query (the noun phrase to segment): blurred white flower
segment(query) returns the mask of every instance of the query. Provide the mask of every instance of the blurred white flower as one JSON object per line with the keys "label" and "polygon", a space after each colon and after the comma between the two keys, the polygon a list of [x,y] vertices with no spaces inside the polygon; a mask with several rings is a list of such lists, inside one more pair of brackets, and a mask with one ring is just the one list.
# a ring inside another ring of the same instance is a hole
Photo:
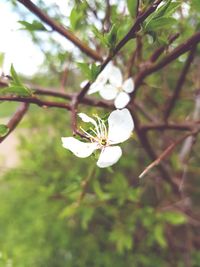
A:
{"label": "blurred white flower", "polygon": [[86,131],[81,128],[85,135],[91,142],[82,142],[77,139],[73,137],[62,137],[62,143],[63,147],[69,150],[78,157],[83,158],[90,156],[95,150],[100,149],[101,151],[97,164],[98,167],[103,168],[111,166],[117,162],[122,155],[122,151],[120,147],[115,145],[126,141],[130,137],[132,132],[134,128],[134,123],[131,115],[128,109],[116,110],[111,113],[108,118],[108,130],[104,121],[95,114],[95,119],[92,118],[83,113],[79,113],[79,116],[84,122],[93,124],[94,128],[90,128],[90,133]]}
{"label": "blurred white flower", "polygon": [[122,74],[119,68],[115,66],[111,63],[109,63],[105,69],[100,73],[96,80],[91,86],[88,92],[88,94],[90,94],[98,92],[102,97],[103,98],[107,100],[114,100],[115,107],[119,109],[123,108],[129,103],[130,99],[129,93],[133,92],[134,90],[134,82],[132,78],[127,79],[123,83],[123,79]]}
{"label": "blurred white flower", "polygon": [[98,76],[94,83],[92,83],[89,90],[88,89],[88,94],[92,94],[97,92],[101,90],[108,81],[110,76],[110,74],[112,70],[113,65],[112,62],[109,62],[103,70]]}

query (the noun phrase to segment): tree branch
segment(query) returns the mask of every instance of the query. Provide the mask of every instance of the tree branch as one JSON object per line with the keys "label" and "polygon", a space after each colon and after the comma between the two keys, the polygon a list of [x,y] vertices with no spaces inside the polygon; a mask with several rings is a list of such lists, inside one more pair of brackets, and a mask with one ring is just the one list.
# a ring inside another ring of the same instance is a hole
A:
{"label": "tree branch", "polygon": [[196,46],[194,46],[189,53],[188,57],[181,73],[178,80],[173,94],[168,104],[164,114],[164,120],[167,121],[173,110],[176,102],[179,97],[180,93],[185,81],[187,73],[188,73],[190,67],[194,57],[196,49]]}
{"label": "tree branch", "polygon": [[133,93],[131,94],[132,98],[132,102],[133,101],[137,93],[137,91],[139,87],[143,82],[144,79],[151,74],[159,70],[160,70],[170,63],[175,60],[180,56],[190,50],[196,45],[200,42],[200,32],[198,32],[193,35],[193,36],[183,43],[178,46],[173,50],[170,53],[157,63],[156,64],[151,62],[150,60],[148,61],[146,61],[144,69],[139,72],[137,76],[135,78],[135,89]]}
{"label": "tree branch", "polygon": [[[148,138],[146,133],[140,130],[140,126],[136,116],[135,115],[132,109],[131,112],[134,122],[135,126],[135,130],[139,140],[150,159],[153,161],[157,158],[157,156],[149,142]],[[172,188],[174,192],[175,193],[179,193],[177,184],[173,181],[167,171],[163,165],[158,165],[160,166],[157,166],[160,173],[162,177]]]}
{"label": "tree branch", "polygon": [[39,99],[36,97],[28,97],[10,96],[0,96],[0,101],[4,101],[19,102],[33,104],[37,105],[44,108],[51,107],[55,107],[64,109],[69,110],[71,110],[71,106],[61,102],[56,102],[43,100]]}
{"label": "tree branch", "polygon": [[177,33],[169,37],[169,40],[167,45],[164,45],[155,50],[151,56],[150,61],[153,62],[157,61],[157,60],[169,45],[173,43],[179,36],[181,34]]}
{"label": "tree branch", "polygon": [[137,17],[135,22],[129,31],[126,35],[117,45],[113,52],[113,56],[117,54],[120,49],[130,40],[134,38],[135,38],[135,33],[140,30],[140,25],[144,22],[146,18],[156,10],[158,6],[163,0],[157,0],[144,12],[139,14]]}
{"label": "tree branch", "polygon": [[140,129],[141,131],[146,132],[152,130],[158,130],[162,131],[165,130],[169,130],[186,131],[190,131],[195,127],[198,122],[191,123],[191,122],[189,123],[178,124],[174,123],[157,123],[146,125],[141,126]]}
{"label": "tree branch", "polygon": [[18,109],[14,114],[8,123],[7,126],[9,128],[9,132],[5,135],[6,136],[0,137],[0,143],[3,142],[4,139],[15,129],[22,119],[27,111],[29,107],[29,104],[27,103],[22,103],[20,107]]}
{"label": "tree branch", "polygon": [[44,12],[33,3],[29,0],[16,0],[22,4],[34,14],[53,29],[69,40],[76,46],[84,53],[95,60],[100,61],[102,61],[102,58],[97,52],[90,48],[78,38],[70,31],[56,21],[51,18]]}
{"label": "tree branch", "polygon": [[[34,91],[34,94],[38,95],[49,96],[55,97],[68,100],[72,100],[75,95],[77,95],[77,93],[64,93],[57,90],[59,89],[55,88],[44,88],[40,86],[32,84],[27,84],[27,87]],[[102,100],[95,99],[90,97],[86,97],[83,99],[81,99],[80,104],[84,104],[86,105],[104,108],[109,109],[113,109],[114,107],[113,103],[110,103],[106,101]],[[0,87],[6,87],[10,84],[6,81],[4,81],[0,79]]]}
{"label": "tree branch", "polygon": [[163,151],[157,159],[153,161],[150,165],[146,167],[144,171],[139,175],[139,178],[141,178],[146,174],[154,167],[159,165],[163,159],[164,159],[171,154],[174,149],[175,149],[177,145],[184,141],[187,137],[192,136],[194,136],[198,134],[200,130],[200,129],[196,129],[191,132],[186,134],[176,141],[174,142]]}

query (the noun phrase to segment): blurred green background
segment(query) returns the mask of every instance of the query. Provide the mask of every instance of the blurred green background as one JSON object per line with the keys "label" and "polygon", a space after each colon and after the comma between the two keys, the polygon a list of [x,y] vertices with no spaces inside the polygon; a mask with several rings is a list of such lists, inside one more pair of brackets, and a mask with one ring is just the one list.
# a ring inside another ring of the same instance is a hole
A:
{"label": "blurred green background", "polygon": [[[184,197],[180,199],[174,195],[168,184],[163,181],[155,168],[144,178],[139,181],[138,176],[151,161],[146,154],[135,133],[130,140],[122,145],[124,155],[113,168],[103,169],[98,168],[94,157],[79,159],[61,146],[61,136],[72,136],[69,111],[31,106],[15,135],[19,142],[17,152],[21,163],[9,169],[1,163],[0,184],[0,267],[122,267],[200,267],[200,261],[200,223],[197,216],[193,217],[190,211],[199,214],[199,199],[200,195],[199,184],[199,143],[195,146],[188,170]],[[60,89],[63,72],[67,69],[67,80],[65,84],[67,92],[79,90],[79,83],[86,77],[74,62],[83,60],[87,61],[86,57],[73,50],[66,51],[51,34],[38,32],[29,28],[28,32],[33,42],[44,52],[44,61],[39,72],[30,77],[21,74],[21,80],[45,87],[52,87]],[[139,99],[153,116],[161,116],[160,108],[173,90],[177,76],[184,64],[184,58],[163,71],[150,77],[139,95]],[[45,1],[34,1],[58,21],[68,26],[82,39],[91,45],[90,36],[84,33],[91,32],[91,24],[96,21],[85,1],[68,1],[66,5],[71,11],[67,17],[60,13],[55,1],[49,4]],[[183,13],[172,27],[174,32],[181,32],[179,43],[190,36],[199,25],[198,1],[184,2],[186,13],[179,6],[178,13]],[[197,89],[192,78],[196,68],[194,65],[188,77],[183,95],[173,114],[174,122],[182,121],[194,111],[193,93]],[[148,58],[153,48],[157,48],[165,41],[171,30],[168,25],[163,24],[162,32],[158,26],[154,34],[144,35],[144,58]],[[126,5],[126,1],[115,1],[111,6],[111,22],[121,22],[119,36],[124,36],[133,18],[116,7]],[[177,133],[172,131],[168,134],[163,132],[151,133],[150,138],[154,147],[163,151],[167,141],[176,139]],[[175,151],[170,158],[166,160],[167,167],[175,178],[179,177],[183,168],[178,159],[178,151]],[[32,21],[33,17],[15,1],[4,1],[8,4],[12,2],[12,10],[21,16],[21,20]],[[118,61],[123,69],[136,43],[132,40],[122,51]],[[0,118],[10,117],[19,104],[7,103],[0,103]],[[88,1],[101,15],[105,13],[106,3],[99,1]],[[106,111],[95,108],[86,108],[81,105],[81,112],[86,111],[88,115],[95,113],[104,115]],[[132,69],[133,73],[137,73],[140,62],[139,57]],[[156,34],[157,37],[153,44],[148,39]],[[145,8],[153,1],[142,1]],[[102,43],[98,40],[93,46],[99,47]],[[140,114],[140,120],[146,123],[146,118]],[[134,7],[128,0],[129,10]],[[101,53],[105,52],[107,48],[103,46]],[[103,26],[107,28],[106,21]]]}

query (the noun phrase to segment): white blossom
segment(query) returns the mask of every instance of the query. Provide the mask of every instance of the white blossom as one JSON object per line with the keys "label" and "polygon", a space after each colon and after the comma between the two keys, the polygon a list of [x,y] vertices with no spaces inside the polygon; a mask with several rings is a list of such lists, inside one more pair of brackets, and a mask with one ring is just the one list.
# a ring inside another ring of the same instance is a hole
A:
{"label": "white blossom", "polygon": [[113,68],[112,62],[109,62],[106,66],[98,76],[94,83],[92,83],[88,91],[88,94],[92,94],[97,92],[101,90],[102,86],[103,88],[106,83],[107,83],[109,79],[110,73],[112,70],[112,66]]}
{"label": "white blossom", "polygon": [[129,94],[134,91],[134,82],[132,78],[129,78],[124,81],[123,82],[123,77],[120,69],[112,64],[113,63],[109,63],[108,67],[103,70],[99,75],[96,80],[91,86],[88,92],[88,94],[90,94],[98,92],[102,97],[103,98],[107,100],[114,100],[115,107],[119,109],[123,108],[129,103],[130,99],[130,98]]}
{"label": "white blossom", "polygon": [[81,158],[85,158],[91,155],[95,150],[100,149],[100,155],[97,164],[98,167],[103,168],[111,166],[117,162],[122,155],[122,151],[120,147],[115,145],[126,141],[130,137],[132,132],[134,128],[134,123],[131,115],[127,108],[120,110],[116,110],[111,113],[108,118],[108,130],[104,121],[96,115],[94,117],[95,119],[92,118],[83,113],[79,113],[79,116],[84,122],[93,124],[93,128],[90,128],[90,133],[86,131],[82,128],[81,129],[90,142],[83,142],[73,137],[62,137],[62,143],[63,147],[71,151],[76,156]]}

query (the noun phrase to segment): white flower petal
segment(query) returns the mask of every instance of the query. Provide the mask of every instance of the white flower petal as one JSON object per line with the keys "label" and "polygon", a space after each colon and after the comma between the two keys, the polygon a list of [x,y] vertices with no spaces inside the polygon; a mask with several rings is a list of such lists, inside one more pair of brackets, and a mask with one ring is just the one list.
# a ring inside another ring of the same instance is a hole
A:
{"label": "white flower petal", "polygon": [[88,95],[95,93],[99,91],[100,91],[100,88],[101,90],[104,85],[103,83],[100,83],[96,81],[92,84],[91,85],[88,91]]}
{"label": "white flower petal", "polygon": [[95,127],[96,125],[96,121],[87,115],[83,113],[79,113],[78,115],[82,120],[83,121],[87,123],[89,123],[89,122],[93,124]]}
{"label": "white flower petal", "polygon": [[130,96],[125,92],[120,92],[116,98],[114,103],[116,108],[118,109],[122,109],[122,108],[126,107],[126,106],[129,102],[130,100]]}
{"label": "white flower petal", "polygon": [[97,162],[97,166],[101,168],[105,168],[111,166],[117,162],[121,156],[122,155],[122,151],[120,147],[118,146],[109,146],[103,149]]}
{"label": "white flower petal", "polygon": [[114,86],[118,87],[122,86],[122,83],[123,79],[121,71],[118,67],[114,66],[112,66],[110,71],[109,78],[110,83]]}
{"label": "white flower petal", "polygon": [[131,115],[128,109],[124,109],[120,110],[116,110],[111,113],[108,119],[108,123],[109,127],[108,132],[108,140],[113,144],[120,143],[126,141],[130,136],[134,128],[134,123]]}
{"label": "white flower petal", "polygon": [[108,84],[106,86],[105,84],[103,88],[102,86],[102,88],[99,92],[102,98],[103,98],[107,100],[111,100],[115,98],[116,97],[118,92],[116,87],[111,86],[113,85]]}
{"label": "white flower petal", "polygon": [[134,82],[132,78],[128,78],[130,79],[125,80],[122,87],[125,92],[130,93],[134,91]]}
{"label": "white flower petal", "polygon": [[96,80],[97,83],[106,84],[109,78],[111,69],[113,65],[112,64],[111,62],[107,64],[105,68],[101,71]]}
{"label": "white flower petal", "polygon": [[83,158],[90,156],[97,148],[98,144],[94,143],[85,143],[78,140],[73,137],[62,137],[62,143],[63,147],[69,150],[75,155],[78,157]]}
{"label": "white flower petal", "polygon": [[84,88],[89,81],[87,80],[85,80],[81,82],[80,87],[83,88]]}

